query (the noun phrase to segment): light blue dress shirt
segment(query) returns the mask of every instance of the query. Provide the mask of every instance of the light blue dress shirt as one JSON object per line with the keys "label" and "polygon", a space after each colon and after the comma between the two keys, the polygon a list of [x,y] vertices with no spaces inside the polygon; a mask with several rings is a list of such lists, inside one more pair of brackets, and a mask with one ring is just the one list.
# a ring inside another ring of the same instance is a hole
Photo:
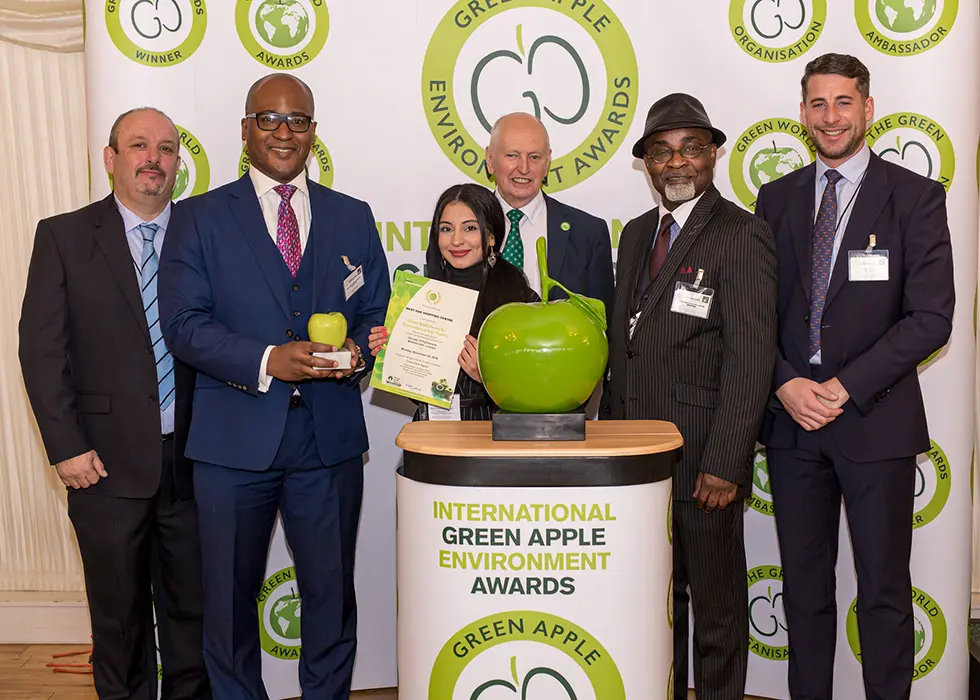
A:
{"label": "light blue dress shirt", "polygon": [[[161,252],[167,228],[171,214],[171,204],[167,206],[161,214],[151,221],[145,222],[141,217],[125,207],[118,198],[114,197],[117,208],[123,220],[127,240],[134,264],[134,270],[140,290],[142,288],[141,269],[143,241],[143,237],[138,228],[141,224],[150,223],[155,224],[160,228],[154,238],[154,248],[159,256]],[[174,418],[175,402],[171,402],[167,408],[161,411],[161,434],[165,435],[174,432]]]}
{"label": "light blue dress shirt", "polygon": [[[831,263],[831,274],[828,278],[828,286],[834,270],[846,228],[856,205],[856,197],[869,165],[871,150],[867,145],[863,145],[860,151],[835,169],[842,176],[836,186],[838,218],[838,225],[835,235]],[[816,161],[816,173],[814,222],[818,213],[822,197],[827,184],[826,172],[831,169],[818,157]],[[821,353],[819,350],[810,360],[810,364],[821,364]]]}

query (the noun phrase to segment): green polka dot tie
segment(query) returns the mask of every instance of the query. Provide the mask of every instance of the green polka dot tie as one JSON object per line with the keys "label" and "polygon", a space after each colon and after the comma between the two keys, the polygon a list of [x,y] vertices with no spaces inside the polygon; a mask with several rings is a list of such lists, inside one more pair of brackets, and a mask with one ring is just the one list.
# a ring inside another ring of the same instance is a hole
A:
{"label": "green polka dot tie", "polygon": [[504,260],[510,263],[519,269],[523,269],[524,265],[524,249],[520,231],[520,222],[524,215],[521,210],[516,208],[511,210],[506,214],[511,223],[511,226],[502,251],[501,256]]}

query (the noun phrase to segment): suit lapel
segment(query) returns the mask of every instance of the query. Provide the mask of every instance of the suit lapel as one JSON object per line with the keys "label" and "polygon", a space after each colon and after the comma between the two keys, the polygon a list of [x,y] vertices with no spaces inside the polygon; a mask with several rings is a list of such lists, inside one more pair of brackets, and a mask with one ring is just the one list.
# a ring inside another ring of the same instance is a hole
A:
{"label": "suit lapel", "polygon": [[289,307],[286,292],[282,280],[282,271],[283,261],[281,255],[272,240],[266,227],[264,217],[250,177],[246,172],[229,191],[230,195],[229,206],[241,232],[250,247],[269,286],[285,314],[289,317]]}
{"label": "suit lapel", "polygon": [[816,165],[810,165],[805,176],[801,178],[792,194],[793,201],[788,203],[787,209],[792,243],[796,254],[800,279],[808,306],[811,298],[811,280],[812,268],[811,264],[815,193],[815,181]]}
{"label": "suit lapel", "polygon": [[108,263],[113,275],[148,342],[150,338],[133,256],[127,241],[123,222],[115,203],[114,195],[111,194],[102,201],[102,208],[98,218],[94,223],[95,229],[94,236]]}
{"label": "suit lapel", "polygon": [[562,266],[567,248],[571,226],[567,219],[567,209],[560,203],[545,195],[547,226],[547,258],[549,274],[553,279],[562,279]]}
{"label": "suit lapel", "polygon": [[864,181],[861,185],[839,248],[825,302],[825,309],[830,304],[848,276],[848,251],[866,248],[873,226],[890,195],[894,185],[889,181],[886,170],[880,158],[872,153]]}
{"label": "suit lapel", "polygon": [[[332,305],[330,290],[321,288],[321,281],[325,280],[327,284],[332,284],[330,270],[340,268],[336,264],[341,261],[340,256],[345,252],[336,250],[336,224],[332,207],[329,206],[329,199],[325,190],[308,181],[308,190],[310,194],[311,220],[310,241],[315,241],[313,248],[314,312],[333,310],[325,305]],[[360,264],[360,261],[352,261],[352,264]]]}
{"label": "suit lapel", "polygon": [[663,265],[651,285],[648,298],[641,308],[641,315],[636,325],[642,324],[668,289],[672,288],[681,262],[693,246],[705,226],[711,219],[714,207],[721,196],[715,187],[711,184],[694,208],[675,242],[671,246]]}

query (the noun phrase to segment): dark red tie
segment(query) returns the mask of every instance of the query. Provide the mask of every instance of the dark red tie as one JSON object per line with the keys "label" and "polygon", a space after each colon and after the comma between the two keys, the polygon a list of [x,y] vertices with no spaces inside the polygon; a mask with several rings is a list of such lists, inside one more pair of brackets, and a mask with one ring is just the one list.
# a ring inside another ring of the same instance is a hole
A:
{"label": "dark red tie", "polygon": [[671,228],[674,223],[672,215],[668,213],[662,220],[655,242],[652,248],[649,260],[649,277],[651,282],[655,279],[667,256],[669,249],[671,233]]}

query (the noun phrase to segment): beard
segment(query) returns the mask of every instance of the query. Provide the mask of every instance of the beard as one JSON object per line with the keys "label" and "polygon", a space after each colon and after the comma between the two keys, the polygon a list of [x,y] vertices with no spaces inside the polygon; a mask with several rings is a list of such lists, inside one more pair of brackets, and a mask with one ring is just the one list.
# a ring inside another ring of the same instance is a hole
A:
{"label": "beard", "polygon": [[172,188],[173,184],[168,176],[162,169],[154,167],[144,167],[137,170],[136,174],[137,178],[141,172],[151,172],[159,174],[162,178],[158,184],[154,185],[140,182],[137,186],[137,192],[142,195],[156,197],[161,195],[166,191],[168,187]]}
{"label": "beard", "polygon": [[864,141],[864,132],[856,130],[851,135],[849,139],[843,144],[834,148],[828,148],[824,146],[820,138],[814,138],[813,141],[817,151],[824,159],[831,160],[835,160],[849,157],[858,151]]}
{"label": "beard", "polygon": [[696,194],[696,188],[693,182],[688,181],[680,184],[666,184],[664,194],[665,198],[672,202],[683,202],[688,201],[694,198]]}

